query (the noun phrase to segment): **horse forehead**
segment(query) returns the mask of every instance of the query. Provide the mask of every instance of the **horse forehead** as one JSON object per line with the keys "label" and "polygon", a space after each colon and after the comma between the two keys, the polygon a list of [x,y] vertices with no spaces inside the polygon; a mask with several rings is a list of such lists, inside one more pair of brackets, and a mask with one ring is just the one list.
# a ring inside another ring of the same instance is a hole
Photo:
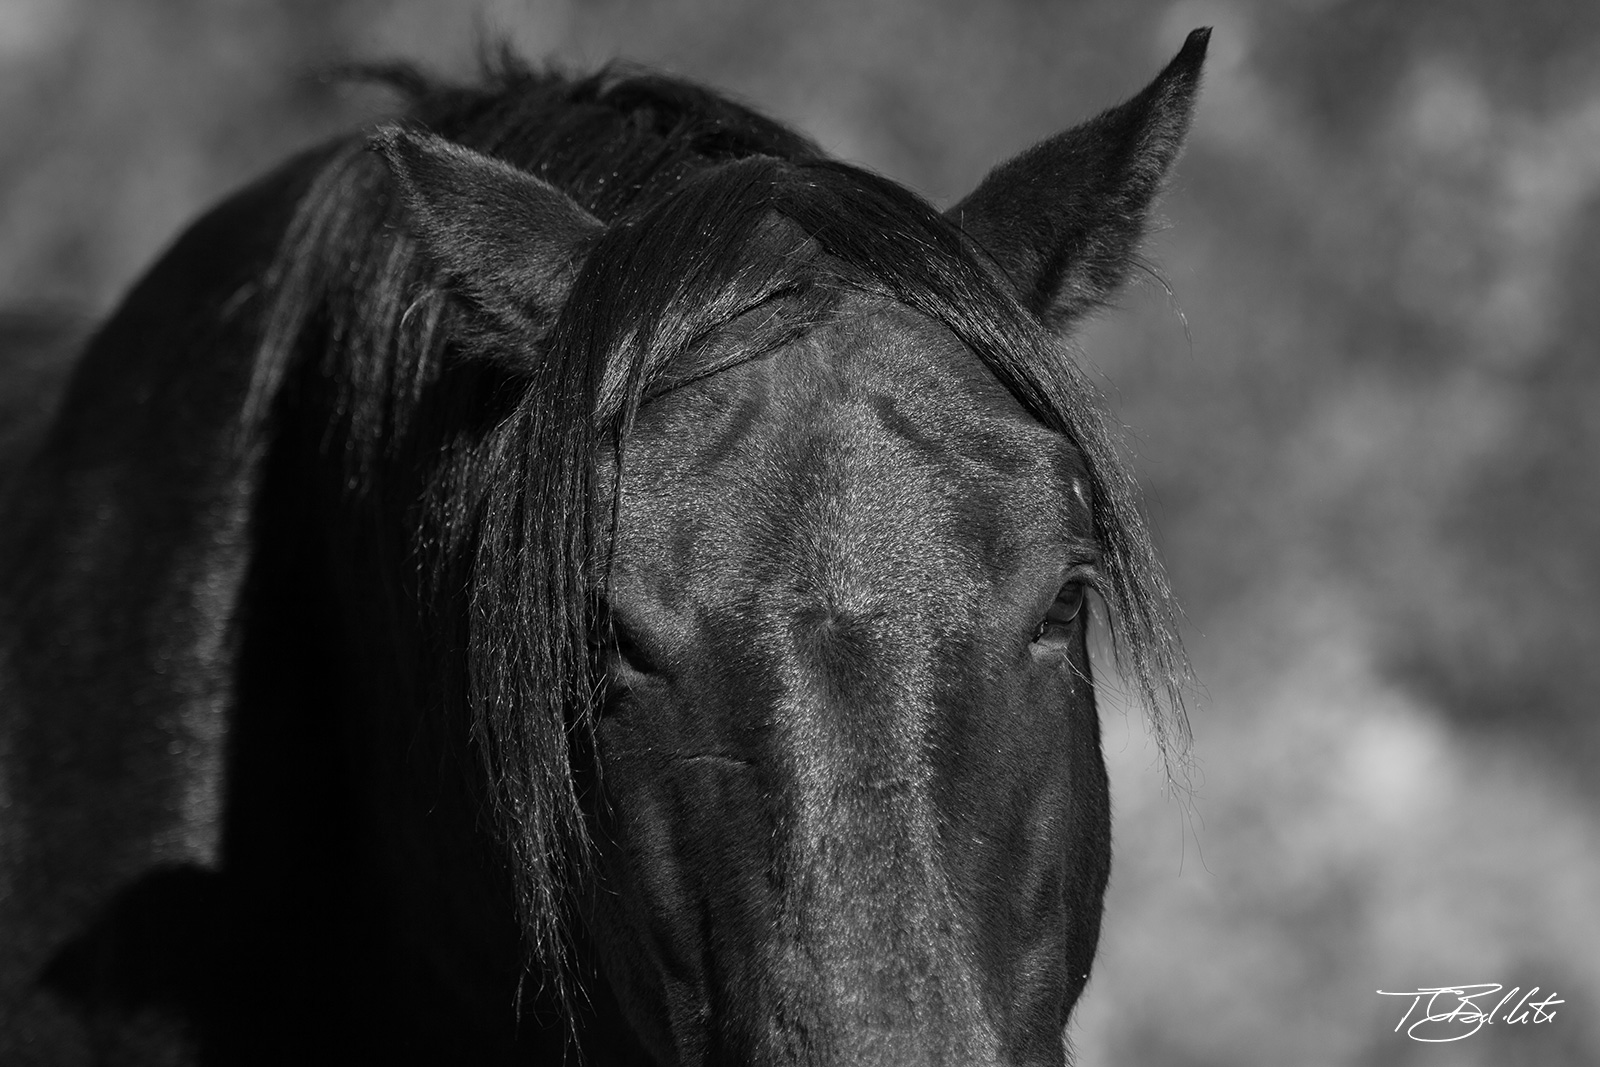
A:
{"label": "horse forehead", "polygon": [[1082,461],[1064,440],[1036,423],[966,347],[944,328],[903,308],[890,307],[844,316],[837,325],[816,330],[787,347],[664,397],[649,408],[625,483],[625,542],[654,542],[651,556],[677,564],[657,571],[657,582],[670,582],[677,571],[774,579],[839,606],[851,599],[864,608],[921,575],[981,583],[984,570],[1012,570],[1017,555],[1055,538]]}
{"label": "horse forehead", "polygon": [[753,502],[785,517],[789,528],[863,542],[926,543],[947,539],[959,529],[931,522],[974,495],[1024,495],[1047,488],[1029,473],[1042,433],[1021,414],[1015,402],[953,336],[916,315],[895,309],[877,311],[812,334],[758,369],[766,379],[752,390],[755,408],[763,416],[746,424],[747,447],[730,451],[731,464],[744,467],[745,477],[786,491],[760,493]]}

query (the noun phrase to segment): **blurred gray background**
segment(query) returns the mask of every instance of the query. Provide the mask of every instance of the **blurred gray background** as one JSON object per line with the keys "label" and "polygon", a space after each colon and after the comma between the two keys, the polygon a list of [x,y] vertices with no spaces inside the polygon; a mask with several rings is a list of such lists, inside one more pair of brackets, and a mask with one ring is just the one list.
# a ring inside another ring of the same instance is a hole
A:
{"label": "blurred gray background", "polygon": [[[622,57],[702,79],[801,127],[838,155],[884,172],[948,206],[1005,156],[1138,90],[1198,24],[1217,27],[1197,124],[1147,250],[1171,285],[1136,287],[1079,338],[1129,435],[1188,625],[1187,640],[1203,687],[1192,703],[1197,762],[1190,799],[1166,797],[1151,735],[1108,685],[1106,715],[1118,847],[1101,958],[1074,1027],[1082,1065],[1600,1064],[1600,416],[1600,5],[1591,0],[1046,2],[803,0],[779,3],[510,0],[0,0],[0,309],[102,314],[188,218],[289,151],[386,114],[383,95],[317,76],[340,60],[407,57],[465,76],[485,35],[506,35],[524,54],[579,68]],[[1494,1025],[1458,1043],[1425,1046],[1392,1032],[1408,1002],[1374,992],[1467,982],[1543,987],[1567,1001],[1545,1026]]]}

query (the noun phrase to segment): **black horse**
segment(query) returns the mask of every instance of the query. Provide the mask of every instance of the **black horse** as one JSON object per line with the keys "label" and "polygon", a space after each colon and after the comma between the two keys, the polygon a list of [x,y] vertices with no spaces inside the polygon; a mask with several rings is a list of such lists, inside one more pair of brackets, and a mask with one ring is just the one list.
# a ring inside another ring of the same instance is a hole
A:
{"label": "black horse", "polygon": [[215,209],[183,235],[95,336],[6,496],[0,570],[0,1063],[555,1062],[574,1046],[596,1065],[1063,1064],[1067,1018],[1091,970],[1110,860],[1108,798],[1086,642],[1093,592],[1132,684],[1180,744],[1182,667],[1169,596],[1100,405],[1059,338],[1120,285],[1189,120],[1207,38],[1197,30],[1165,72],[1134,98],[1006,163],[944,215],[885,179],[826,158],[810,141],[698,86],[662,77],[609,73],[576,80],[505,64],[477,88],[389,73],[413,98],[406,122],[303,154]]}

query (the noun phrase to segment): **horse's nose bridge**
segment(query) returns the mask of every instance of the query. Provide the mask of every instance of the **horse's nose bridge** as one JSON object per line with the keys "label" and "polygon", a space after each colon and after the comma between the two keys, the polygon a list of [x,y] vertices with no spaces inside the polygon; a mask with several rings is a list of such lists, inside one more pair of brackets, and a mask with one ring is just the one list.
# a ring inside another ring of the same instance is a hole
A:
{"label": "horse's nose bridge", "polygon": [[937,684],[938,639],[961,609],[965,586],[942,524],[948,490],[940,468],[885,425],[879,411],[858,397],[833,397],[794,421],[785,456],[760,494],[761,547],[752,623],[772,685],[762,687],[771,772],[784,781],[773,855],[776,923],[768,963],[788,1016],[830,1051],[817,1063],[986,1064],[997,1062],[995,1032],[985,1010],[974,944],[941,853],[936,750],[942,712]]}
{"label": "horse's nose bridge", "polygon": [[785,742],[794,780],[790,863],[808,874],[812,905],[843,892],[839,881],[848,875],[850,894],[825,901],[828,912],[887,936],[915,927],[947,939],[957,926],[940,855],[933,758],[940,711],[935,674],[939,635],[954,612],[948,601],[960,583],[937,529],[941,490],[936,472],[910,454],[869,403],[841,402],[809,433],[809,467],[799,474],[805,508],[796,514],[774,618]]}
{"label": "horse's nose bridge", "polygon": [[[927,684],[927,656],[883,635],[872,621],[818,618],[799,622],[781,672],[780,745],[793,777],[778,864],[783,871],[776,970],[801,998],[808,1024],[845,1046],[837,1062],[986,1064],[996,1062],[994,1031],[984,1009],[974,947],[941,856],[932,751],[937,712]],[[859,659],[848,671],[830,658],[829,645],[852,639]]]}
{"label": "horse's nose bridge", "polygon": [[796,436],[802,462],[788,467],[783,504],[777,510],[784,531],[767,542],[776,550],[766,624],[777,650],[801,762],[813,766],[820,787],[836,799],[861,791],[893,794],[905,801],[926,792],[928,732],[933,713],[932,656],[938,631],[947,621],[960,577],[950,572],[953,553],[944,549],[939,519],[942,492],[937,475],[884,426],[878,410],[858,397],[821,405],[817,420]]}

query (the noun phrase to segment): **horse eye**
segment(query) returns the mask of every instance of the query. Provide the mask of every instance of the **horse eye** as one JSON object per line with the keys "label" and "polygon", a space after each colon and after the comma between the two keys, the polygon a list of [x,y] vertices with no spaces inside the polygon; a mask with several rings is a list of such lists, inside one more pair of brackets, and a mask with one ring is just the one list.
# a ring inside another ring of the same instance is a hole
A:
{"label": "horse eye", "polygon": [[1062,642],[1070,633],[1071,624],[1081,615],[1086,599],[1086,585],[1079,581],[1072,581],[1063,586],[1034,635],[1033,640],[1035,644],[1050,644]]}
{"label": "horse eye", "polygon": [[612,636],[612,647],[622,663],[635,672],[641,674],[649,674],[655,672],[655,665],[630,630],[613,619],[611,628]]}
{"label": "horse eye", "polygon": [[1083,582],[1076,581],[1067,583],[1058,595],[1047,616],[1050,621],[1064,624],[1073,621],[1082,611],[1086,598],[1086,587]]}
{"label": "horse eye", "polygon": [[598,607],[598,618],[592,645],[595,654],[599,656],[600,661],[634,674],[649,674],[655,672],[656,666],[629,625],[615,614],[608,603],[602,600]]}

